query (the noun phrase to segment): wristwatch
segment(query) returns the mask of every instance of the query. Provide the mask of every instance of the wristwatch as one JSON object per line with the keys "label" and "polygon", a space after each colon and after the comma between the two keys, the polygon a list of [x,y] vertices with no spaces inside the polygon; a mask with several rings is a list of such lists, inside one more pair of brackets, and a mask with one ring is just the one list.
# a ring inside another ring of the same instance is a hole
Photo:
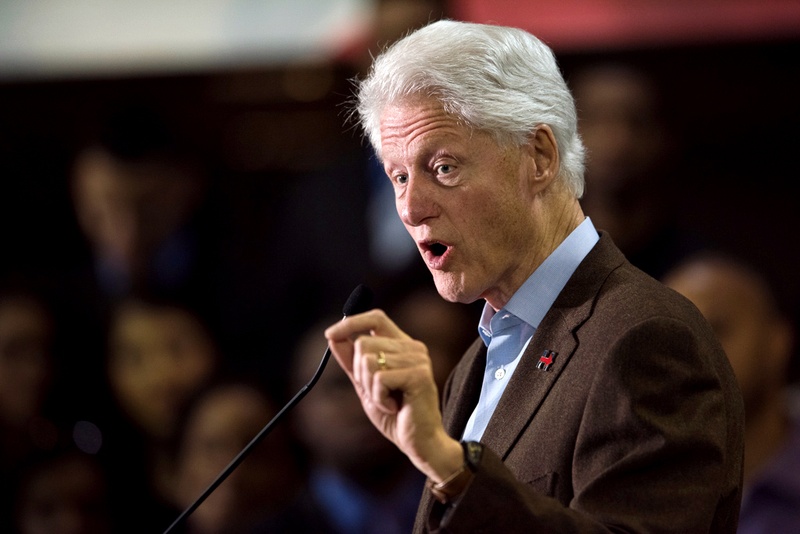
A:
{"label": "wristwatch", "polygon": [[425,482],[427,487],[438,501],[444,504],[448,504],[463,493],[471,481],[480,463],[483,447],[479,442],[471,441],[461,443],[464,455],[464,463],[460,469],[437,484],[430,479]]}

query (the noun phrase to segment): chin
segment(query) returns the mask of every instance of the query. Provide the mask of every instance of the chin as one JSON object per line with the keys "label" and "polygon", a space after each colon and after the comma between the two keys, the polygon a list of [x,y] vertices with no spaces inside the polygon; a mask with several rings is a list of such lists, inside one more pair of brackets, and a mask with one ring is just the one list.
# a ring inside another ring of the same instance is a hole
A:
{"label": "chin", "polygon": [[450,302],[468,304],[476,300],[478,296],[472,296],[465,286],[463,276],[448,272],[435,271],[433,275],[434,282],[438,292],[442,298]]}

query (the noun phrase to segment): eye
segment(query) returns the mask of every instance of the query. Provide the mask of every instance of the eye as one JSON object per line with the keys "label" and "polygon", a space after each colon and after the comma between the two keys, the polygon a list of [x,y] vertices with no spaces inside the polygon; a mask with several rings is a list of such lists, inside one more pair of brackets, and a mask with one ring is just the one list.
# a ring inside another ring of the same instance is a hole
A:
{"label": "eye", "polygon": [[395,176],[394,180],[399,184],[406,184],[408,181],[408,175],[404,174],[399,174]]}
{"label": "eye", "polygon": [[451,173],[454,169],[455,168],[451,165],[447,164],[442,164],[438,166],[437,165],[436,170],[437,174],[447,174]]}

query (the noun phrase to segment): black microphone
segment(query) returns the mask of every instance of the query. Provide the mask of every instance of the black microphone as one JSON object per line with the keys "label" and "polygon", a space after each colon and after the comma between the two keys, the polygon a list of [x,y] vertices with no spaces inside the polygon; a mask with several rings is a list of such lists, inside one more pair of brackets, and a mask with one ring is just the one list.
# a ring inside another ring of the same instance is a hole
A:
{"label": "black microphone", "polygon": [[[179,515],[175,520],[163,533],[167,534],[184,521],[231,473],[244,459],[254,446],[262,440],[283,417],[291,409],[307,394],[320,378],[331,355],[330,347],[327,347],[317,370],[309,382],[299,390],[296,394],[262,429],[239,453],[198,498]],[[367,311],[372,302],[372,292],[365,284],[360,284],[352,291],[343,308],[343,317]]]}

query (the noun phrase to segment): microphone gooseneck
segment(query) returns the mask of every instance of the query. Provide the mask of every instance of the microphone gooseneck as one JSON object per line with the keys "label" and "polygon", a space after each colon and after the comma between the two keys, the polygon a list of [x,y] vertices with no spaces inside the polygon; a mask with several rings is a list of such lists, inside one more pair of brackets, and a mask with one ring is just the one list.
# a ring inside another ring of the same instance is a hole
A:
{"label": "microphone gooseneck", "polygon": [[[301,388],[295,395],[262,429],[237,455],[197,499],[181,513],[169,527],[162,534],[167,534],[184,521],[233,471],[245,458],[257,443],[261,441],[284,416],[290,410],[307,394],[320,378],[331,355],[330,347],[327,347],[318,368],[308,383]],[[351,293],[343,307],[343,317],[367,311],[372,302],[372,292],[365,284],[359,284]]]}

